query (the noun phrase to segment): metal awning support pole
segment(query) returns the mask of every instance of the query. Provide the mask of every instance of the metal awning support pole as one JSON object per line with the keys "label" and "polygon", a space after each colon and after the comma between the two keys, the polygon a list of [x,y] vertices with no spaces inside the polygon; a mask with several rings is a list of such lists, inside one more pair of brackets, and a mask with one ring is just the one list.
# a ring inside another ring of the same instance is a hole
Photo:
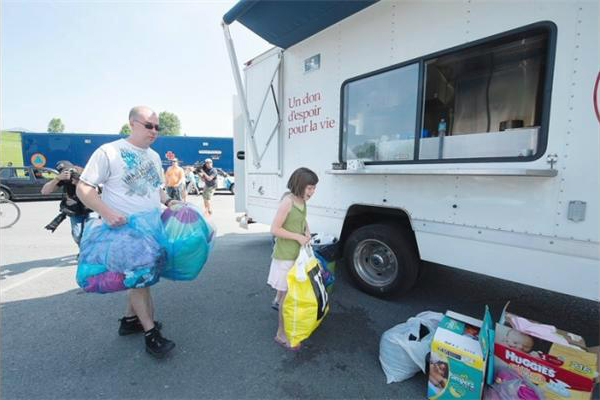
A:
{"label": "metal awning support pole", "polygon": [[267,99],[270,91],[271,92],[277,109],[278,115],[278,122],[280,118],[277,105],[277,99],[272,91],[272,87],[273,81],[276,75],[279,70],[281,62],[281,53],[278,53],[278,62],[274,70],[263,98],[260,109],[258,115],[256,118],[255,130],[261,116]]}
{"label": "metal awning support pole", "polygon": [[261,161],[267,150],[270,143],[276,132],[277,132],[280,125],[281,121],[278,121],[271,133],[265,145],[265,147],[263,151],[260,156]]}
{"label": "metal awning support pole", "polygon": [[260,161],[255,139],[254,136],[254,128],[248,110],[247,100],[242,82],[241,75],[238,66],[237,58],[235,50],[228,26],[223,20],[221,24],[224,32],[225,40],[231,64],[233,74],[241,107],[247,130],[250,134],[250,142],[253,155],[253,162],[256,168],[260,169]]}

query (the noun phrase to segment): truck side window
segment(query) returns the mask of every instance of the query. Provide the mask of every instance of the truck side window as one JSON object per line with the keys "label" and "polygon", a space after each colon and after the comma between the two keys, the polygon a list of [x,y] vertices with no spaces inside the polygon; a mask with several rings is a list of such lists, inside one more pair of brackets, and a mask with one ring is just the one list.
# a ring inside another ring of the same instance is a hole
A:
{"label": "truck side window", "polygon": [[494,160],[513,161],[531,160],[541,156],[546,145],[549,115],[550,91],[554,46],[556,33],[554,24],[543,22],[428,56],[346,81],[342,87],[341,161],[360,159],[371,164],[378,164],[443,161],[451,162],[488,161]]}
{"label": "truck side window", "polygon": [[543,83],[548,37],[547,32],[536,31],[505,38],[441,56],[425,62],[425,88],[423,125],[419,159],[459,159],[470,158],[527,157],[537,153],[541,119]]}
{"label": "truck side window", "polygon": [[419,68],[417,63],[371,76],[345,84],[344,91],[343,146],[345,159],[361,159],[371,161],[386,161],[409,160],[413,158],[414,138],[416,127],[417,99]]}

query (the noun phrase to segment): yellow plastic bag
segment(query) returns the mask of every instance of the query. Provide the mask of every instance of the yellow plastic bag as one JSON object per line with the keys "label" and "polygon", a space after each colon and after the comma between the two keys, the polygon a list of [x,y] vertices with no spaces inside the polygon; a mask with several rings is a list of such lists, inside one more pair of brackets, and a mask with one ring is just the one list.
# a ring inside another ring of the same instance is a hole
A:
{"label": "yellow plastic bag", "polygon": [[319,268],[318,262],[309,246],[301,248],[299,255],[287,276],[288,291],[283,303],[283,320],[285,333],[292,347],[296,346],[303,340],[309,337],[312,332],[318,327],[329,309],[328,295]]}

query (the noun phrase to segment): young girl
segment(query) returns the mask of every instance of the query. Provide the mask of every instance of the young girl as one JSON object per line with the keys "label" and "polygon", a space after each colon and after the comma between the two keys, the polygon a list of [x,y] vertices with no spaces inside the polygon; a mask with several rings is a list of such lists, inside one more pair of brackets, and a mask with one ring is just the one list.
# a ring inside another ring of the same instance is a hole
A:
{"label": "young girl", "polygon": [[301,246],[307,244],[310,240],[310,231],[306,219],[307,212],[306,207],[306,202],[314,194],[318,180],[317,175],[309,169],[302,167],[294,171],[288,180],[287,187],[290,191],[283,196],[271,226],[271,233],[276,237],[268,279],[267,283],[277,291],[273,305],[279,309],[279,319],[277,332],[274,341],[290,350],[298,350],[301,346],[291,347],[284,333],[282,313],[282,306],[287,290],[287,275],[298,256]]}

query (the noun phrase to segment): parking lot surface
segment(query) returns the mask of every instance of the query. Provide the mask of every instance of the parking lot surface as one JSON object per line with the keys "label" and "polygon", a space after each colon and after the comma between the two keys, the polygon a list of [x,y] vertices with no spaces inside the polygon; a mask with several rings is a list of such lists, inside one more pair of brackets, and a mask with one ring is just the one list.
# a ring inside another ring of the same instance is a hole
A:
{"label": "parking lot surface", "polygon": [[[511,300],[511,308],[521,315],[583,335],[589,346],[598,345],[598,303],[427,263],[417,286],[406,295],[383,299],[368,296],[354,287],[347,274],[340,269],[332,296],[330,312],[316,332],[305,342],[300,352],[291,353],[276,345],[273,339],[277,324],[277,313],[269,307],[274,293],[266,284],[272,244],[268,225],[252,224],[247,231],[236,226],[232,195],[218,193],[214,202],[214,219],[219,233],[213,252],[198,279],[190,282],[161,281],[152,288],[157,317],[163,324],[163,334],[178,344],[172,355],[163,360],[153,359],[144,351],[142,336],[117,336],[118,320],[124,312],[125,292],[102,295],[84,293],[75,283],[77,248],[71,239],[67,220],[52,234],[42,228],[58,213],[58,201],[19,202],[22,218],[11,228],[0,231],[1,350],[1,393],[3,399],[268,399],[299,398],[371,399],[390,398],[416,399],[425,397],[426,379],[421,373],[406,382],[387,385],[378,360],[379,340],[384,331],[420,312],[452,310],[480,318],[485,304],[490,306],[493,317],[497,319],[505,303]],[[193,195],[192,202],[200,204],[202,199]]]}

